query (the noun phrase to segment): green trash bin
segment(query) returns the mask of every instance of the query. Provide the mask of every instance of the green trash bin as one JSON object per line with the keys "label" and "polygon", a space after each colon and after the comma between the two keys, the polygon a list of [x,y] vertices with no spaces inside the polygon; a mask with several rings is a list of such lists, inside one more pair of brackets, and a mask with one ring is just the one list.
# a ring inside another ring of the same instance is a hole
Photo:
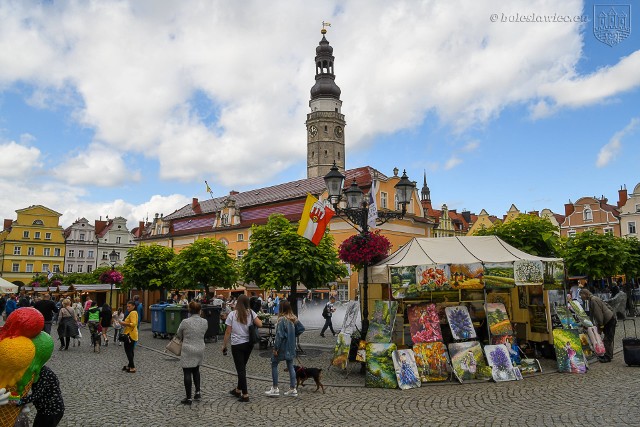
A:
{"label": "green trash bin", "polygon": [[179,304],[180,305],[169,305],[164,308],[165,312],[166,326],[166,331],[169,336],[175,335],[182,320],[187,318],[188,309],[187,306]]}

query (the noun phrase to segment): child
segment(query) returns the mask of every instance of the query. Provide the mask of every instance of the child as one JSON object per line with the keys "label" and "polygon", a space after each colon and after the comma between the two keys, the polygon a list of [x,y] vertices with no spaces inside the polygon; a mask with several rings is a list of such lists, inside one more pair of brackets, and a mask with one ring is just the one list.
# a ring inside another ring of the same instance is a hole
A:
{"label": "child", "polygon": [[124,311],[122,306],[119,309],[113,312],[112,319],[112,325],[114,329],[114,336],[113,340],[118,343],[118,346],[121,346],[123,344],[119,341],[119,337],[121,333],[122,329],[121,321],[124,320]]}

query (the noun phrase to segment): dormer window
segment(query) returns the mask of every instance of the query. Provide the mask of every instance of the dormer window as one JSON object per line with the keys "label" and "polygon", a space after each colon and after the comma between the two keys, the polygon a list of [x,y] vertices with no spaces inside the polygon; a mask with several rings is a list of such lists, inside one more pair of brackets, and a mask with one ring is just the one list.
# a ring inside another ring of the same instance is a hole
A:
{"label": "dormer window", "polygon": [[583,212],[583,220],[586,221],[593,221],[593,215],[592,211],[589,207],[585,207],[584,211]]}

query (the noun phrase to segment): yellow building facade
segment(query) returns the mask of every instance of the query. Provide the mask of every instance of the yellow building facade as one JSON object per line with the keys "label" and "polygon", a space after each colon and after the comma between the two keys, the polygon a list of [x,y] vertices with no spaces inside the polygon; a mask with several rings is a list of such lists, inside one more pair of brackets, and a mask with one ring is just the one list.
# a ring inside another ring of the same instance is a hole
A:
{"label": "yellow building facade", "polygon": [[5,220],[3,229],[0,233],[0,271],[4,279],[19,285],[25,285],[31,282],[34,275],[50,271],[55,273],[63,270],[65,250],[65,243],[62,228],[58,222],[62,214],[40,205],[36,205],[16,211],[18,217],[14,220]]}

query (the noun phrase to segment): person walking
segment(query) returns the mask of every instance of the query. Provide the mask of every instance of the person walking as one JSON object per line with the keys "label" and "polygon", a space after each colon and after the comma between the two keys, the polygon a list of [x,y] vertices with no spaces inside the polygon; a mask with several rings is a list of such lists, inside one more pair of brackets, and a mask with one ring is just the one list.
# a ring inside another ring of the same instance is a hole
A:
{"label": "person walking", "polygon": [[184,384],[187,397],[180,402],[188,406],[192,404],[192,379],[195,386],[195,392],[193,399],[197,401],[201,399],[200,376],[199,366],[203,363],[205,347],[204,338],[208,328],[208,321],[200,316],[201,304],[197,302],[193,301],[188,304],[189,317],[181,321],[175,336],[182,340],[182,348],[180,357],[180,361],[184,376]]}
{"label": "person walking", "polygon": [[285,361],[289,375],[290,389],[284,393],[285,396],[290,396],[294,397],[298,395],[296,387],[296,373],[294,367],[293,360],[296,355],[296,329],[301,330],[295,326],[299,321],[293,312],[289,301],[283,300],[281,303],[277,322],[275,328],[275,339],[273,353],[271,358],[272,378],[272,387],[265,394],[271,397],[279,397],[280,394],[278,384],[278,366],[281,361]]}
{"label": "person walking", "polygon": [[76,297],[72,306],[73,309],[79,322],[82,322],[84,311],[83,305],[80,298]]}
{"label": "person walking", "polygon": [[114,329],[114,334],[113,341],[118,344],[119,347],[123,344],[119,341],[119,337],[122,331],[122,325],[121,323],[124,318],[124,310],[121,306],[119,309],[113,312],[112,317],[112,325]]}
{"label": "person walking", "polygon": [[110,306],[106,302],[102,307],[99,314],[101,329],[102,327],[102,337],[105,346],[108,346],[108,330],[111,325],[112,321],[112,311]]}
{"label": "person walking", "polygon": [[87,324],[91,337],[91,343],[93,347],[94,352],[99,352],[101,344],[100,327],[100,309],[97,305],[96,301],[92,301],[90,308],[86,311],[87,315]]}
{"label": "person walking", "polygon": [[42,299],[36,302],[33,306],[44,316],[44,324],[43,331],[50,335],[51,335],[51,329],[53,322],[53,317],[54,313],[58,313],[59,309],[53,301],[51,301],[51,297],[49,293],[45,293]]}
{"label": "person walking", "polygon": [[602,363],[612,362],[614,346],[614,340],[617,321],[615,313],[611,310],[603,300],[593,294],[588,290],[583,288],[579,294],[583,301],[588,301],[591,315],[594,325],[598,327],[598,330],[604,333],[603,343],[605,347],[605,355],[597,358]]}
{"label": "person walking", "polygon": [[335,297],[331,295],[329,302],[327,302],[323,310],[322,315],[325,320],[325,323],[321,331],[320,336],[325,337],[324,333],[328,327],[335,337],[336,334],[333,328],[332,321],[332,315],[336,310],[334,306],[335,301]]}
{"label": "person walking", "polygon": [[9,296],[9,297],[6,302],[5,307],[5,312],[6,316],[5,321],[11,313],[17,309],[17,304],[16,300],[14,296]]}
{"label": "person walking", "polygon": [[144,307],[142,303],[139,299],[139,295],[135,295],[134,298],[134,302],[136,310],[138,313],[138,328],[139,326],[141,321],[143,317],[144,311]]}
{"label": "person walking", "polygon": [[138,340],[138,314],[135,308],[135,305],[133,301],[127,301],[127,308],[128,314],[125,320],[119,322],[124,326],[124,330],[122,332],[126,337],[124,344],[124,349],[129,363],[123,367],[122,370],[131,373],[135,373],[136,371],[134,360],[134,351],[135,345]]}
{"label": "person walking", "polygon": [[227,348],[230,340],[232,355],[238,378],[236,387],[230,391],[230,394],[238,398],[239,402],[249,402],[246,374],[246,366],[251,353],[253,346],[249,341],[249,326],[253,323],[256,327],[261,327],[262,323],[255,312],[249,308],[249,298],[245,295],[240,295],[237,300],[234,311],[228,314],[225,324],[226,328],[223,345],[223,355],[227,355]]}
{"label": "person walking", "polygon": [[59,350],[68,350],[71,337],[72,338],[77,338],[78,334],[77,319],[74,312],[71,308],[71,303],[69,299],[64,299],[59,314],[58,329],[57,327],[58,334],[61,344]]}

